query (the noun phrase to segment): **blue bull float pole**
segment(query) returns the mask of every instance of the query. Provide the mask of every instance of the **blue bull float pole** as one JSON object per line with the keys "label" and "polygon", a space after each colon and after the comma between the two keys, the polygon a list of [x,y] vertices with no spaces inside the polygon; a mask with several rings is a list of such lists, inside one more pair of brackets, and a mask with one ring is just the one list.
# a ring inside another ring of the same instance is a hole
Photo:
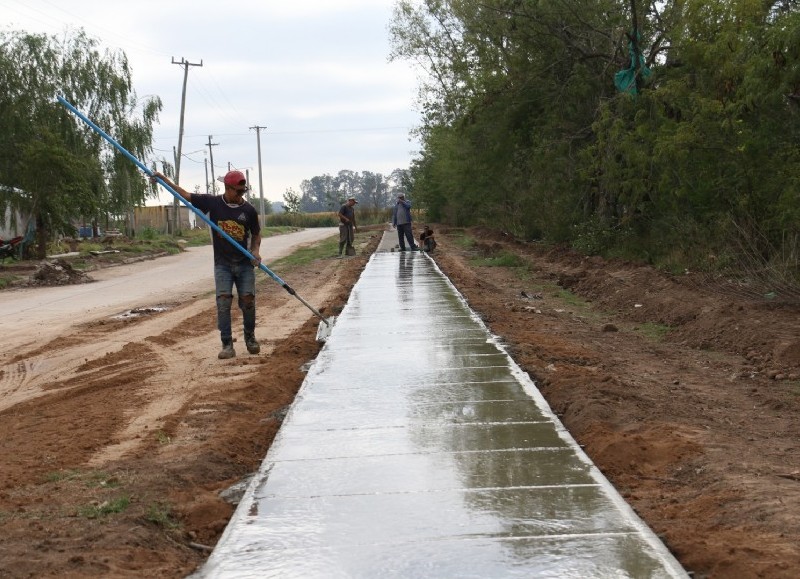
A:
{"label": "blue bull float pole", "polygon": [[[214,223],[204,214],[191,204],[160,178],[156,177],[151,170],[104,131],[62,97],[58,96],[58,101],[140,168],[145,174],[154,179],[176,198],[220,235],[228,241],[238,250],[252,261],[256,260],[255,256]],[[307,302],[292,288],[276,274],[264,264],[259,262],[258,266],[262,270],[285,289],[289,294],[295,297],[317,316],[322,320],[327,328],[320,327],[317,336],[317,341],[322,341],[332,325],[333,318],[326,319],[319,311]]]}

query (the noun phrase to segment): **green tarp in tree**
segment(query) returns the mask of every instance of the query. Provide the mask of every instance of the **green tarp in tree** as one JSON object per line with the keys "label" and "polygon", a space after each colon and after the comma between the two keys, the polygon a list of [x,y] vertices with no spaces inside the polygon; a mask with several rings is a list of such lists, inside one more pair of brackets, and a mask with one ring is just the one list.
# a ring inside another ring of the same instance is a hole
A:
{"label": "green tarp in tree", "polygon": [[[614,81],[615,85],[619,91],[629,93],[634,95],[638,93],[636,78],[637,72],[642,79],[647,78],[651,73],[650,69],[645,65],[645,59],[632,40],[629,43],[629,52],[631,59],[631,64],[629,68],[620,71],[615,74]],[[638,42],[638,34],[635,35]],[[632,34],[631,38],[635,37]]]}

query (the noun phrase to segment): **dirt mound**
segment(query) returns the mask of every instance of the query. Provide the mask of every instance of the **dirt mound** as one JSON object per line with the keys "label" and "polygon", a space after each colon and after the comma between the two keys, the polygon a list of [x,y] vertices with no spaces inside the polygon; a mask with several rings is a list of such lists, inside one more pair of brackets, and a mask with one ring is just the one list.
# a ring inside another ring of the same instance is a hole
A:
{"label": "dirt mound", "polygon": [[[437,228],[439,247],[433,257],[495,334],[500,336],[519,365],[531,375],[552,408],[597,465],[696,578],[795,578],[800,564],[800,446],[800,425],[796,418],[800,409],[800,309],[733,295],[724,288],[698,283],[689,276],[672,276],[645,266],[577,254],[568,248],[515,241],[502,234]],[[484,258],[509,253],[519,256],[514,267],[481,266],[475,264],[514,261]]]}
{"label": "dirt mound", "polygon": [[31,286],[57,286],[88,283],[93,282],[92,278],[84,273],[74,269],[66,260],[60,258],[50,261],[43,262],[39,264],[26,285]]}

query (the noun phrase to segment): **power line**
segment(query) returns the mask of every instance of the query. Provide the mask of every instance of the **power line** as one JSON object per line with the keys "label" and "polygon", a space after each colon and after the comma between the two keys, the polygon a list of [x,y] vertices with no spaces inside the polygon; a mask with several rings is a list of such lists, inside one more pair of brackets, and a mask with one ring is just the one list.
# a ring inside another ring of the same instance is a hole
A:
{"label": "power line", "polygon": [[[391,126],[387,127],[369,127],[353,128],[315,129],[292,131],[271,131],[269,135],[294,135],[311,134],[334,133],[346,133],[373,132],[403,130],[411,130],[415,127],[405,126]],[[216,133],[221,137],[246,136],[250,133]],[[190,135],[185,135],[186,138],[194,138],[205,137],[205,135],[195,134]]]}
{"label": "power line", "polygon": [[[132,48],[140,51],[158,55],[165,55],[166,53],[153,47],[140,43],[137,39],[119,34],[116,31],[113,36],[114,42],[107,37],[108,31],[108,27],[104,25],[100,25],[81,17],[74,11],[67,10],[55,3],[47,0],[40,0],[46,5],[70,18],[83,23],[82,25],[95,36],[101,39],[110,47],[114,47],[125,52],[127,49],[119,44],[118,40],[124,40],[128,49]],[[66,28],[72,28],[72,25],[67,24],[62,19],[47,12],[40,10],[30,5],[24,8],[41,14],[50,20],[62,25]],[[46,23],[44,20],[38,20],[41,22]]]}

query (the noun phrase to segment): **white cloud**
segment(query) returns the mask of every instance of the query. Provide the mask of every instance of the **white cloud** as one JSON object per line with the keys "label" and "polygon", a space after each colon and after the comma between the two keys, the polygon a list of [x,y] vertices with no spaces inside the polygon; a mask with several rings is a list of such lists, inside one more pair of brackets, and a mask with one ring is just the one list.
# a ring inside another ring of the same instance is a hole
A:
{"label": "white cloud", "polygon": [[[387,28],[394,0],[230,0],[223,4],[209,0],[141,0],[134,5],[117,1],[74,0],[67,5],[53,0],[0,0],[4,21],[31,32],[60,33],[67,27],[85,29],[90,36],[99,38],[103,46],[124,50],[131,62],[134,87],[139,96],[158,94],[165,104],[153,140],[159,156],[170,159],[177,144],[183,70],[172,59],[204,64],[189,69],[183,152],[207,151],[208,136],[213,134],[215,175],[226,169],[229,162],[238,167],[251,167],[251,182],[258,183],[255,125],[268,127],[261,134],[266,197],[278,201],[289,186],[299,191],[300,181],[319,174],[344,170],[386,172],[409,164],[416,144],[408,142],[408,129],[418,122],[413,103],[417,84],[413,71],[404,63],[387,63],[389,48]],[[205,182],[204,153],[195,153],[182,161],[181,184],[191,189]]]}
{"label": "white cloud", "polygon": [[401,98],[385,98],[380,100],[358,99],[353,99],[321,104],[315,103],[304,106],[289,107],[286,112],[294,118],[303,119],[314,119],[322,117],[336,117],[344,115],[369,115],[377,113],[393,113],[407,110],[408,100]]}

